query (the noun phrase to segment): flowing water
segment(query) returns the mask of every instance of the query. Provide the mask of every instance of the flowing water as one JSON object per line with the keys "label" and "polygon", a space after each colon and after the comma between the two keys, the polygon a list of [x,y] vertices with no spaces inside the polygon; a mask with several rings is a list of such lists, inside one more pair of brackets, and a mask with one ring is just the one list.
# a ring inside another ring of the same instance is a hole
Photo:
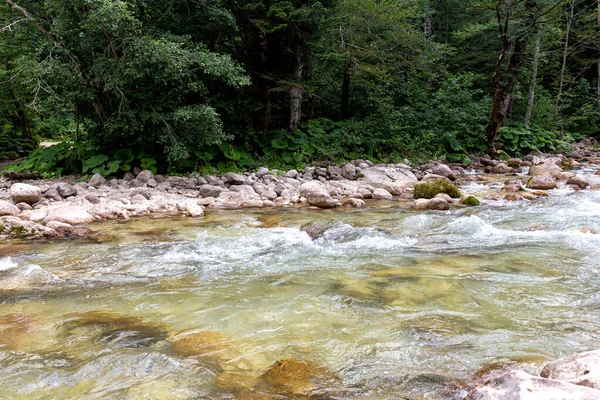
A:
{"label": "flowing water", "polygon": [[[99,399],[295,398],[313,390],[324,398],[441,399],[462,397],[474,375],[498,366],[513,365],[535,373],[546,361],[571,353],[599,348],[600,338],[600,233],[600,196],[600,192],[559,189],[536,201],[485,201],[481,207],[455,209],[445,212],[411,212],[406,204],[396,202],[359,211],[324,211],[304,209],[211,212],[203,219],[144,219],[95,225],[102,234],[98,240],[42,243],[0,244],[0,399],[66,398]],[[265,378],[265,372],[278,360],[295,360],[310,369],[311,388],[302,378],[290,378],[300,389]],[[314,240],[300,227],[314,221],[326,222],[327,229]],[[489,192],[490,188],[474,184],[462,188],[467,193]],[[577,172],[595,180],[590,169]]]}

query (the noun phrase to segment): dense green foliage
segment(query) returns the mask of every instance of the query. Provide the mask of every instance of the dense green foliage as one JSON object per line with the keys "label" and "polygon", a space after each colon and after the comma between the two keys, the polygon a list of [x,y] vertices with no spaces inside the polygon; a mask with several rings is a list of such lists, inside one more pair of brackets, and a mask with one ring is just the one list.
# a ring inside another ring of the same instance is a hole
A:
{"label": "dense green foliage", "polygon": [[173,172],[252,169],[260,165],[295,168],[312,161],[339,161],[362,157],[377,160],[423,160],[444,157],[454,162],[468,161],[467,155],[490,151],[489,131],[500,127],[493,139],[503,155],[516,156],[532,151],[569,151],[568,142],[598,133],[600,118],[598,75],[600,52],[596,0],[459,1],[455,0],[293,0],[289,1],[155,0],[4,0],[0,11],[0,159],[14,158],[31,150],[39,139],[57,139],[66,143],[33,152],[27,161],[16,168],[37,170],[48,176],[68,172],[118,174],[136,167]]}

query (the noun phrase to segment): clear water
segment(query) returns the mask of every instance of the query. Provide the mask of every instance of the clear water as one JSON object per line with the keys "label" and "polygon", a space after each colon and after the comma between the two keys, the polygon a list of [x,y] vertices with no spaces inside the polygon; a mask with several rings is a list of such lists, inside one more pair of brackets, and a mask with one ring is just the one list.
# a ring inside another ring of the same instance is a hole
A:
{"label": "clear water", "polygon": [[[336,377],[335,388],[325,388],[326,398],[461,398],[476,373],[499,364],[512,364],[535,373],[548,360],[570,353],[596,349],[600,340],[600,192],[559,189],[542,199],[521,202],[485,201],[481,207],[456,209],[446,212],[411,212],[406,204],[394,203],[359,211],[323,211],[303,209],[213,212],[203,219],[144,219],[95,225],[102,234],[99,240],[14,244],[0,244],[0,398],[16,399],[55,398],[105,399],[292,398],[289,393],[226,381],[230,376],[258,379],[276,360],[293,359],[314,365]],[[173,343],[188,333],[208,332],[216,339],[202,355],[189,355],[177,350]],[[299,227],[312,221],[334,221],[324,235],[313,240]],[[476,184],[462,188],[468,193],[483,193],[490,189]],[[594,181],[590,169],[579,172]]]}

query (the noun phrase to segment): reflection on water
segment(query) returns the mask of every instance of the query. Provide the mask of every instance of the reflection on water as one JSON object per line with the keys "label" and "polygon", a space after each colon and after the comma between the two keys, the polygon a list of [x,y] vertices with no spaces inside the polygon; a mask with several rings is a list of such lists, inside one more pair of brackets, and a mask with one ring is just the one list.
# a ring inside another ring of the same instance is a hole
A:
{"label": "reflection on water", "polygon": [[[600,193],[559,190],[535,202],[487,202],[483,207],[455,209],[447,212],[413,213],[402,204],[395,208],[325,212],[302,209],[262,211],[210,212],[205,219],[146,219],[97,225],[106,239],[87,242],[59,241],[45,244],[9,245],[0,251],[0,398],[64,398],[103,399],[107,397],[173,399],[204,398],[461,398],[473,380],[491,370],[513,365],[535,372],[548,359],[595,348],[600,338],[600,234]],[[331,222],[317,235],[309,236],[303,226],[314,221]],[[467,192],[483,191],[479,184],[465,188]]]}

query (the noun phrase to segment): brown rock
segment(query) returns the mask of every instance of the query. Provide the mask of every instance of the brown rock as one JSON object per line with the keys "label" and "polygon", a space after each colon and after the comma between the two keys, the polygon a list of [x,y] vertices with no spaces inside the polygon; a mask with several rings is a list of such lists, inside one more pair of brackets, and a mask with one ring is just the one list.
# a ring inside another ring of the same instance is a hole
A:
{"label": "brown rock", "polygon": [[279,394],[285,396],[297,396],[318,397],[319,393],[324,394],[326,389],[334,387],[339,385],[339,378],[323,368],[315,366],[314,364],[300,361],[293,359],[284,359],[278,361],[269,367],[267,371],[260,377],[260,381],[259,388],[264,388],[267,392]]}
{"label": "brown rock", "polygon": [[552,176],[544,175],[536,175],[529,179],[527,183],[527,187],[531,189],[544,190],[548,190],[557,188],[557,184]]}

